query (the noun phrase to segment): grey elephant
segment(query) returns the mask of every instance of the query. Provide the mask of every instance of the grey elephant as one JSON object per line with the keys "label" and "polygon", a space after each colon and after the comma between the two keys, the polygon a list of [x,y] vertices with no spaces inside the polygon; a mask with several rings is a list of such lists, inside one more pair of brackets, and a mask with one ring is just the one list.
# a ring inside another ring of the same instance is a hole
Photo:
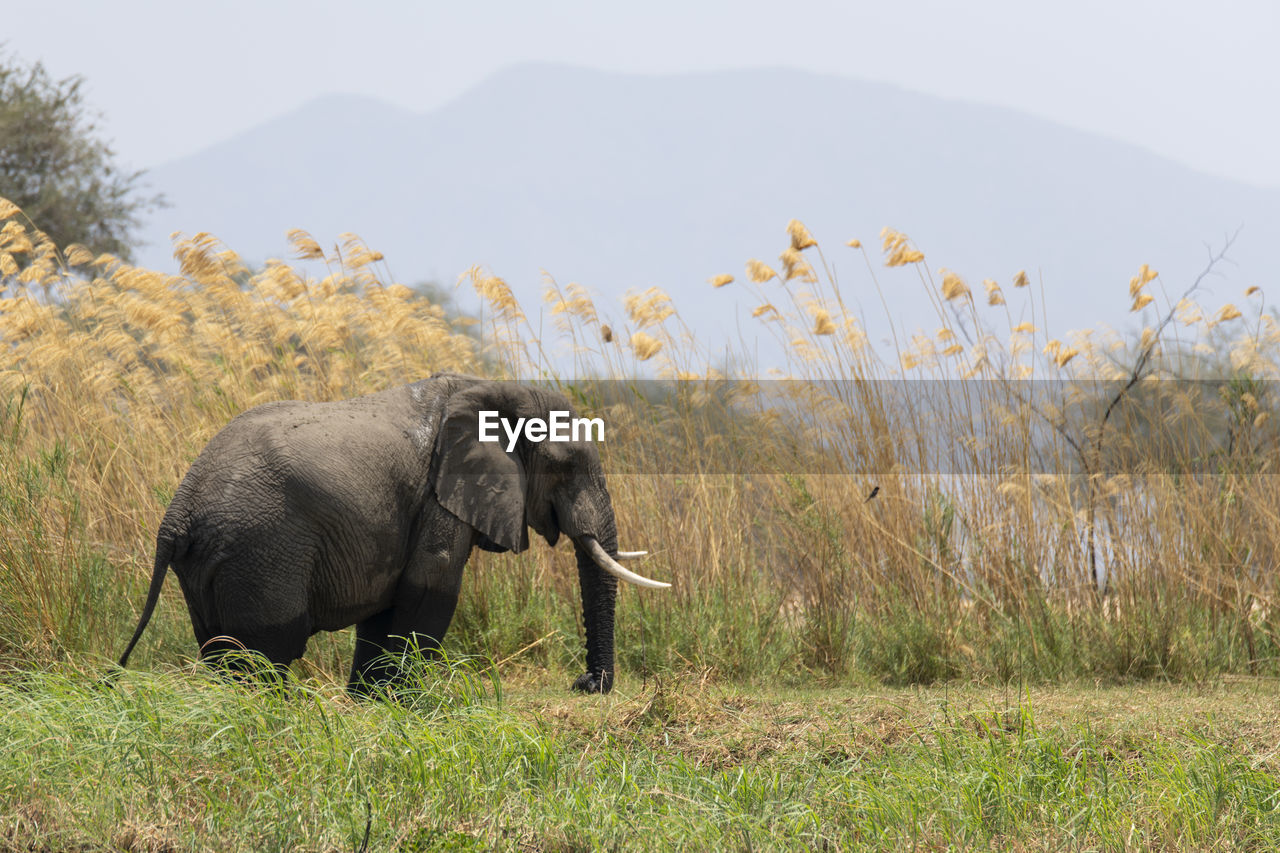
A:
{"label": "grey elephant", "polygon": [[575,545],[586,635],[586,671],[572,685],[582,692],[609,692],[613,682],[616,579],[651,587],[670,586],[635,574],[617,562],[645,552],[619,553],[614,515],[598,453],[592,441],[538,441],[528,429],[517,440],[480,441],[481,417],[549,419],[549,413],[571,411],[564,396],[526,385],[440,373],[422,381],[351,400],[323,403],[289,401],[263,404],[236,417],[208,443],[184,477],[161,522],[148,597],[135,632],[119,662],[123,668],[154,611],[169,565],[180,582],[202,659],[236,661],[226,652],[243,648],[260,654],[281,669],[302,655],[310,635],[356,625],[356,644],[347,689],[361,695],[402,677],[393,660],[409,646],[436,652],[456,609],[464,566],[473,547],[520,553],[529,546],[528,527],[554,546],[563,532]]}

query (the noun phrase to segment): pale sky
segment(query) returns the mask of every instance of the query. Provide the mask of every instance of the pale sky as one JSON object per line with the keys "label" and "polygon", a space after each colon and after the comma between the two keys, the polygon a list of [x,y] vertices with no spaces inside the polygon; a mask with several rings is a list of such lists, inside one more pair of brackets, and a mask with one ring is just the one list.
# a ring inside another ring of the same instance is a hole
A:
{"label": "pale sky", "polygon": [[[90,103],[105,114],[104,126],[126,167],[148,168],[193,152],[326,93],[343,92],[375,96],[405,108],[426,109],[449,100],[501,68],[523,61],[544,60],[607,70],[655,73],[779,66],[887,82],[933,95],[1003,105],[1141,146],[1203,171],[1257,185],[1280,187],[1280,4],[1274,0],[1081,0],[1052,4],[1022,0],[914,0],[876,3],[734,0],[627,3],[540,0],[536,2],[244,2],[5,0],[0,6],[0,40],[11,55],[43,62],[57,76],[84,75]],[[794,121],[802,133],[803,116],[787,116],[785,104],[763,105],[762,121]]]}

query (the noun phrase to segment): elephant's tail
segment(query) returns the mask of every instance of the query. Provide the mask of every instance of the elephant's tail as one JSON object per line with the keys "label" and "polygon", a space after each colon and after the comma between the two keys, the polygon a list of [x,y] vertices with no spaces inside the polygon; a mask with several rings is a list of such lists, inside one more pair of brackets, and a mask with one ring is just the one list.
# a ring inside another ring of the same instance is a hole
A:
{"label": "elephant's tail", "polygon": [[125,667],[129,657],[144,631],[154,611],[170,564],[175,554],[175,542],[172,538],[162,537],[158,539],[151,581],[146,602],[137,627],[118,664],[121,668]]}

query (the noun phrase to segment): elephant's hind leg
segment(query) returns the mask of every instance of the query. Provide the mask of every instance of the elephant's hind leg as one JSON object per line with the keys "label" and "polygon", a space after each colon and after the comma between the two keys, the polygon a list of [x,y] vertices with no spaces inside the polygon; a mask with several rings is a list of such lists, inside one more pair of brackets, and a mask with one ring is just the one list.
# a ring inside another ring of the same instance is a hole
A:
{"label": "elephant's hind leg", "polygon": [[239,676],[265,676],[269,678],[282,678],[287,672],[290,664],[303,655],[311,629],[311,618],[280,596],[272,596],[261,591],[243,592],[239,586],[215,583],[216,617],[201,626],[197,634],[201,660],[217,668]]}
{"label": "elephant's hind leg", "polygon": [[249,645],[234,635],[222,634],[210,638],[200,645],[200,660],[212,668],[236,680],[243,681],[258,681],[266,683],[282,683],[288,674],[290,661],[284,660],[282,655],[274,655],[256,648],[260,643]]}

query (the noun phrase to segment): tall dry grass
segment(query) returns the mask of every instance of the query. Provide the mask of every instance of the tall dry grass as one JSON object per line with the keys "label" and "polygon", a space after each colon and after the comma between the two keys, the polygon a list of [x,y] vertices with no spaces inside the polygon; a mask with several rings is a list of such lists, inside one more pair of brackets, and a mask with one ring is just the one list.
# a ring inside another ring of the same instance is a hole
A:
{"label": "tall dry grass", "polygon": [[[746,291],[755,299],[754,317],[787,356],[783,379],[759,378],[745,352],[714,364],[662,290],[631,294],[616,318],[577,284],[546,286],[554,333],[546,339],[502,280],[474,269],[468,278],[485,303],[477,337],[411,289],[387,281],[379,256],[350,236],[328,253],[301,231],[291,235],[302,269],[276,260],[255,271],[207,234],[176,242],[182,275],[168,276],[46,241],[11,205],[0,205],[0,460],[0,652],[13,665],[116,652],[141,604],[156,522],[191,458],[232,415],[267,399],[341,399],[450,369],[556,382],[610,425],[604,453],[625,546],[655,549],[645,572],[676,582],[667,595],[623,593],[619,622],[623,675],[690,667],[728,678],[793,681],[871,677],[900,683],[950,678],[1199,677],[1218,671],[1277,671],[1275,559],[1280,509],[1269,475],[1278,448],[1270,419],[1280,333],[1269,314],[1199,307],[1195,288],[1166,297],[1158,276],[1144,265],[1128,285],[1139,334],[1088,332],[1055,336],[1021,317],[1043,315],[1043,299],[1024,273],[977,288],[945,269],[934,278],[920,250],[897,231],[881,234],[882,263],[856,239],[839,248],[865,261],[853,285],[837,281],[818,242],[794,220],[777,263],[750,260],[740,278],[717,274],[708,285]],[[506,662],[569,667],[580,651],[572,555],[537,547],[525,556],[476,555],[448,644]],[[853,310],[841,287],[873,292],[912,280],[937,321],[934,331],[907,329]],[[192,653],[177,586],[167,588],[157,632],[144,651],[164,662]],[[350,638],[317,638],[307,666],[341,674]]]}

